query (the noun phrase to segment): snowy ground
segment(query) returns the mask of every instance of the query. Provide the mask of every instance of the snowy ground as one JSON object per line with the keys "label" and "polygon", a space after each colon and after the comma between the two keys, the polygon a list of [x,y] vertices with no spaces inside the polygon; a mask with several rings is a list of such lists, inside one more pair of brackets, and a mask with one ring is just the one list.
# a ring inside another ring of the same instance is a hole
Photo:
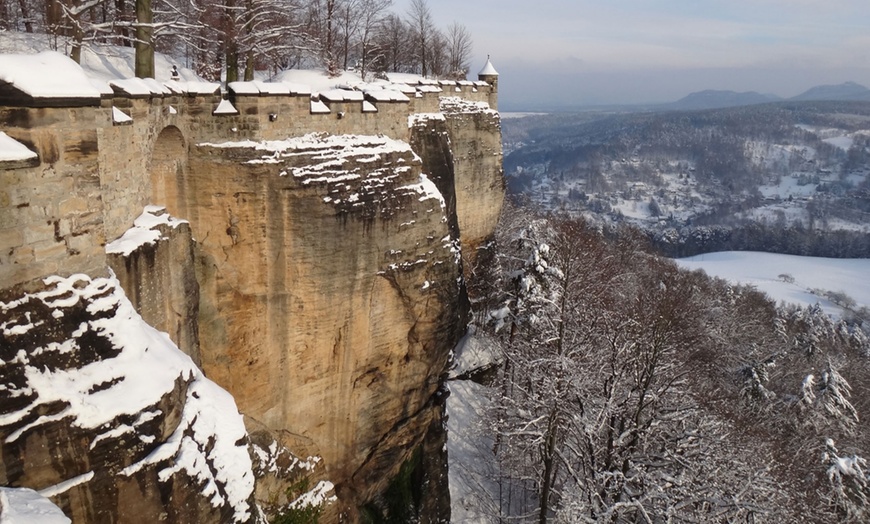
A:
{"label": "snowy ground", "polygon": [[498,485],[496,481],[497,464],[493,452],[493,438],[483,425],[485,413],[490,409],[490,402],[487,397],[487,387],[468,380],[455,380],[447,382],[451,393],[447,400],[448,427],[449,486],[451,499],[451,523],[491,523],[498,522]]}
{"label": "snowy ground", "polygon": [[[844,310],[822,296],[824,291],[843,292],[854,300],[857,308],[870,306],[870,259],[836,259],[753,252],[717,252],[676,260],[680,266],[689,269],[702,269],[709,275],[753,286],[767,294],[775,301],[805,305],[818,303],[828,313],[836,317],[842,316]],[[791,283],[779,275],[790,275],[795,280]]]}

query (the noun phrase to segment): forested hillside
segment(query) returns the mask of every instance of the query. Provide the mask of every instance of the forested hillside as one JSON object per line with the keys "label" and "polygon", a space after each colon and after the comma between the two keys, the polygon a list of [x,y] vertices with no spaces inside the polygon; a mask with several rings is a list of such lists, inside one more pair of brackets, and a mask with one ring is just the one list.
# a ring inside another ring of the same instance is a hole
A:
{"label": "forested hillside", "polygon": [[488,248],[489,257],[475,268],[483,285],[471,290],[476,299],[478,336],[499,348],[502,365],[484,381],[489,404],[486,427],[494,449],[493,481],[486,493],[478,493],[492,513],[481,520],[495,522],[507,517],[544,522],[865,522],[870,516],[870,492],[865,459],[870,453],[870,437],[862,426],[870,411],[870,346],[858,323],[834,322],[817,308],[777,307],[759,292],[678,268],[670,261],[652,254],[642,232],[623,225],[610,240],[586,220],[561,217],[537,217],[515,210],[506,212],[497,238]]}
{"label": "forested hillside", "polygon": [[[505,121],[506,172],[512,192],[545,209],[582,213],[612,222],[628,221],[644,228],[667,254],[684,255],[719,249],[758,249],[766,245],[785,252],[826,256],[870,256],[870,179],[870,102],[784,102],[772,104],[704,111],[619,114],[586,113],[537,116]],[[835,240],[823,233],[841,230]]]}

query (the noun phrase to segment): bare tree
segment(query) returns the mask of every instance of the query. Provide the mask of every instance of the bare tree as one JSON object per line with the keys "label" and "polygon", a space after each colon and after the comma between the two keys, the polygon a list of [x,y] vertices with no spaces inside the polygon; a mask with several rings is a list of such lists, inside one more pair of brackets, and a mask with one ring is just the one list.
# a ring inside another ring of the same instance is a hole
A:
{"label": "bare tree", "polygon": [[307,30],[311,38],[318,42],[318,56],[320,64],[325,68],[330,75],[337,75],[339,70],[339,56],[338,43],[340,39],[340,17],[345,0],[311,0],[309,4],[308,25]]}
{"label": "bare tree", "polygon": [[447,59],[448,63],[447,68],[450,75],[457,80],[466,79],[469,69],[472,49],[473,45],[470,33],[464,25],[454,22],[447,29],[446,37],[447,41]]}
{"label": "bare tree", "polygon": [[366,80],[366,75],[372,68],[372,63],[376,63],[382,56],[383,50],[374,44],[376,34],[385,22],[385,11],[391,4],[393,0],[359,0],[359,19],[358,42],[359,72],[362,79]]}
{"label": "bare tree", "polygon": [[408,12],[408,24],[411,29],[412,41],[412,55],[418,67],[418,72],[424,76],[429,76],[431,73],[431,49],[433,36],[436,31],[431,12],[426,0],[412,0]]}
{"label": "bare tree", "polygon": [[555,220],[534,223],[520,233],[507,253],[505,274],[513,276],[505,307],[492,316],[504,327],[504,318],[512,319],[504,347],[508,362],[503,373],[499,406],[493,413],[498,431],[497,450],[512,481],[521,483],[519,492],[535,491],[534,507],[516,507],[515,501],[506,504],[512,515],[535,513],[540,523],[558,516],[563,522],[633,522],[753,519],[774,510],[781,497],[765,468],[751,464],[760,452],[738,454],[741,448],[728,438],[728,423],[702,410],[688,385],[693,363],[686,357],[707,339],[697,277],[683,275],[672,263],[643,253],[638,238],[630,236],[615,244],[606,245],[598,232],[575,220]]}
{"label": "bare tree", "polygon": [[392,13],[387,15],[378,28],[374,40],[374,45],[377,51],[374,69],[383,72],[389,71],[394,72],[407,72],[411,65],[410,52],[408,44],[411,38],[411,31],[407,24],[397,15]]}

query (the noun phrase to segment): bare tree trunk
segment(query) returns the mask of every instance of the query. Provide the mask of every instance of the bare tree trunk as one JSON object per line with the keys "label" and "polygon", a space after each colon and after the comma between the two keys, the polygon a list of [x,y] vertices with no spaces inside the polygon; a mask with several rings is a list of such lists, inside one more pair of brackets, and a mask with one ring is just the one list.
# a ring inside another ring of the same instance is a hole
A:
{"label": "bare tree trunk", "polygon": [[[115,0],[116,20],[121,21],[128,21],[127,4],[126,0]],[[130,35],[128,27],[122,26],[117,28],[117,33],[122,37],[122,41],[121,45],[126,46],[130,46],[133,44],[129,40]]]}
{"label": "bare tree trunk", "polygon": [[83,33],[77,16],[73,21],[72,34],[72,41],[71,45],[70,58],[77,63],[81,63],[81,58],[83,35]]}
{"label": "bare tree trunk", "polygon": [[247,50],[245,67],[244,74],[244,81],[254,81],[254,65],[255,57],[253,49]]}
{"label": "bare tree trunk", "polygon": [[33,33],[33,24],[31,16],[31,12],[27,0],[19,0],[19,6],[21,13],[25,26],[25,33]]}
{"label": "bare tree trunk", "polygon": [[235,21],[235,0],[226,0],[224,7],[225,56],[226,72],[226,83],[238,81],[239,75],[239,55],[236,26]]}
{"label": "bare tree trunk", "polygon": [[154,78],[155,74],[154,65],[153,30],[152,24],[153,20],[152,4],[151,0],[136,0],[136,17],[137,21],[136,30],[135,55],[135,76],[142,78]]}
{"label": "bare tree trunk", "polygon": [[244,26],[242,30],[247,40],[247,48],[245,52],[245,58],[244,81],[254,81],[255,59],[253,40],[251,35],[253,28],[254,21],[253,19],[255,6],[252,0],[246,0],[245,5],[245,18]]}

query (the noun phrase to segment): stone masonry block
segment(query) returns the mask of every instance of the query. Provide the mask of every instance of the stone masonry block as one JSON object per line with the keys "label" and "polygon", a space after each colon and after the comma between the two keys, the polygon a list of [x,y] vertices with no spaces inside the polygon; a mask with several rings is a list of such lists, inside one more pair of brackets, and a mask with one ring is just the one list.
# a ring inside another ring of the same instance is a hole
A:
{"label": "stone masonry block", "polygon": [[67,247],[65,243],[61,242],[56,242],[52,240],[52,241],[41,242],[33,245],[33,249],[34,259],[38,262],[54,259],[60,257],[65,257],[67,253]]}
{"label": "stone masonry block", "polygon": [[0,229],[0,251],[5,251],[11,248],[21,246],[24,242],[24,238],[23,231],[19,228],[12,228],[8,229]]}
{"label": "stone masonry block", "polygon": [[53,224],[47,223],[43,223],[41,224],[35,224],[26,226],[23,230],[23,235],[25,243],[34,244],[45,241],[54,241],[54,234],[55,232]]}
{"label": "stone masonry block", "polygon": [[73,197],[62,201],[59,206],[58,210],[59,216],[67,216],[73,214],[88,212],[88,204],[86,199],[79,197]]}

